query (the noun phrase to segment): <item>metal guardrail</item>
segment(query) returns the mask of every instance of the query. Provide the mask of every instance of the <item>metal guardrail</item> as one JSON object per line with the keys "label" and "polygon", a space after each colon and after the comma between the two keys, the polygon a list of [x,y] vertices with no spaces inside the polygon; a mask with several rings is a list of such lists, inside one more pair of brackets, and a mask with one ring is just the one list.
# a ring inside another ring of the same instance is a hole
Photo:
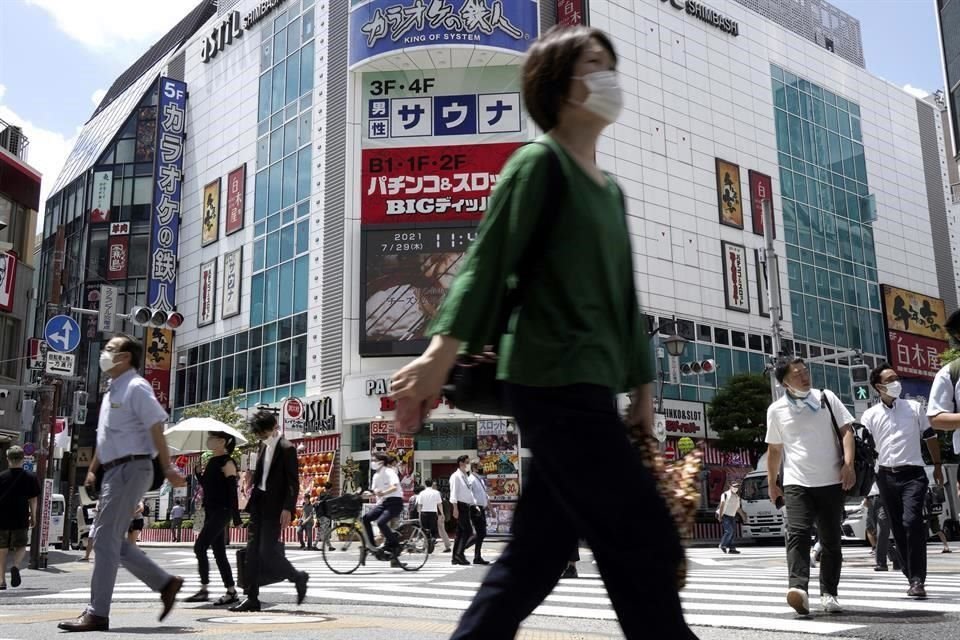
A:
{"label": "metal guardrail", "polygon": [[26,151],[29,145],[29,139],[25,136],[21,127],[6,122],[0,119],[0,146],[22,160],[26,161]]}

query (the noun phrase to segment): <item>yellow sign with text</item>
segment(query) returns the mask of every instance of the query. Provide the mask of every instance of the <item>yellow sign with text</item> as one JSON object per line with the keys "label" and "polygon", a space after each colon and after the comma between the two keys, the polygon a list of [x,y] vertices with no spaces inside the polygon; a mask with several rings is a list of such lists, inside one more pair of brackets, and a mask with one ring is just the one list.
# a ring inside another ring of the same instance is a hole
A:
{"label": "yellow sign with text", "polygon": [[946,319],[945,307],[941,299],[909,291],[888,285],[881,285],[885,316],[888,329],[946,341],[947,337],[944,326]]}

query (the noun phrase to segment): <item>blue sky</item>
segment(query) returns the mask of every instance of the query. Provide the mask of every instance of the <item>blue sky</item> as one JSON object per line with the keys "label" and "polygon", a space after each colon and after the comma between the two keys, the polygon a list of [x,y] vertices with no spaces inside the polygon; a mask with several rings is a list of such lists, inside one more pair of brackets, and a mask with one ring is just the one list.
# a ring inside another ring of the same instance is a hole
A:
{"label": "blue sky", "polygon": [[[29,162],[43,173],[45,187],[52,185],[80,127],[93,113],[95,97],[105,91],[116,77],[200,0],[0,0],[0,119],[22,125],[31,141]],[[933,9],[935,0],[832,0],[834,4],[861,21],[868,70],[897,85],[932,91],[943,85]]]}

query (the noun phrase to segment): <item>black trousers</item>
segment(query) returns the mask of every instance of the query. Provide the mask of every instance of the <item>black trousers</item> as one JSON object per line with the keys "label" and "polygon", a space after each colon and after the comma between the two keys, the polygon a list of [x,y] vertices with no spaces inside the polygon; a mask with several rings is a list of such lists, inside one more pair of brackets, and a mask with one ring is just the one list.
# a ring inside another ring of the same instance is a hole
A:
{"label": "black trousers", "polygon": [[463,557],[470,541],[474,534],[472,510],[475,506],[462,502],[458,502],[457,506],[458,510],[456,540],[455,538],[453,549],[453,557],[458,558]]}
{"label": "black trousers", "polygon": [[[503,640],[515,637],[519,626],[555,587],[581,537],[588,541],[626,639],[691,640],[697,638],[685,623],[676,584],[676,569],[683,555],[678,533],[651,473],[642,464],[641,457],[628,441],[626,429],[619,416],[614,392],[601,386],[580,384],[553,388],[538,388],[507,385],[507,392],[525,444],[533,455],[513,521],[512,538],[488,574],[468,610],[463,615],[452,639]],[[585,477],[603,477],[611,486],[629,487],[629,491],[599,491],[581,479]],[[582,467],[577,474],[569,473],[570,445],[575,442]]]}
{"label": "black trousers", "polygon": [[[279,514],[269,514],[265,516],[255,504],[251,510],[251,516],[248,527],[247,558],[246,574],[247,578],[246,594],[251,598],[258,598],[260,587],[285,580],[294,581],[299,574],[285,556],[284,546],[281,540],[280,519]],[[252,502],[257,501],[255,496]]]}
{"label": "black trousers", "polygon": [[820,594],[836,596],[842,567],[842,522],[844,515],[844,494],[841,484],[821,487],[805,487],[797,485],[784,486],[785,503],[787,516],[787,556],[790,587],[809,591],[811,530],[815,525],[821,548],[820,581]]}
{"label": "black trousers", "polygon": [[437,512],[420,512],[420,519],[421,525],[428,536],[430,553],[432,551],[436,542],[440,535],[439,530],[439,518]]}
{"label": "black trousers", "polygon": [[467,540],[466,544],[461,553],[465,553],[466,550],[473,546],[475,559],[481,559],[482,548],[482,544],[487,534],[486,507],[474,506],[469,508],[470,519],[474,532],[472,536]]}
{"label": "black trousers", "polygon": [[924,583],[927,572],[927,524],[923,516],[923,507],[929,482],[923,467],[914,466],[910,467],[899,467],[896,472],[881,468],[877,476],[877,485],[888,514],[895,541],[901,560],[901,568],[904,574],[911,583],[917,582]]}
{"label": "black trousers", "polygon": [[225,509],[219,510],[207,510],[204,525],[194,544],[194,549],[198,562],[198,568],[202,586],[209,584],[209,566],[208,550],[212,548],[217,567],[224,585],[228,589],[235,586],[231,566],[227,558],[225,533],[230,521],[230,511]]}
{"label": "black trousers", "polygon": [[374,539],[371,523],[375,521],[384,537],[386,550],[395,550],[399,545],[399,536],[389,525],[390,521],[402,514],[403,506],[403,498],[395,497],[389,497],[379,504],[362,517],[362,522],[371,545]]}

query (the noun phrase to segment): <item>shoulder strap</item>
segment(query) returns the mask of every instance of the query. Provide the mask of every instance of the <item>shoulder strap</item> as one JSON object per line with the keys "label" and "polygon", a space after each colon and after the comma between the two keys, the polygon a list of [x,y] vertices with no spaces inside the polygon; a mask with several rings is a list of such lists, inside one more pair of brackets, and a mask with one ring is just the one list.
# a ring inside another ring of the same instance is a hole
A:
{"label": "shoulder strap", "polygon": [[952,396],[953,398],[955,413],[959,412],[957,403],[955,390],[957,384],[960,379],[960,357],[950,363],[948,371],[950,376]]}
{"label": "shoulder strap", "polygon": [[834,415],[831,404],[827,397],[825,389],[821,389],[821,406],[827,408],[830,414],[832,426],[833,426],[836,437],[842,453],[842,439],[839,428]]}

